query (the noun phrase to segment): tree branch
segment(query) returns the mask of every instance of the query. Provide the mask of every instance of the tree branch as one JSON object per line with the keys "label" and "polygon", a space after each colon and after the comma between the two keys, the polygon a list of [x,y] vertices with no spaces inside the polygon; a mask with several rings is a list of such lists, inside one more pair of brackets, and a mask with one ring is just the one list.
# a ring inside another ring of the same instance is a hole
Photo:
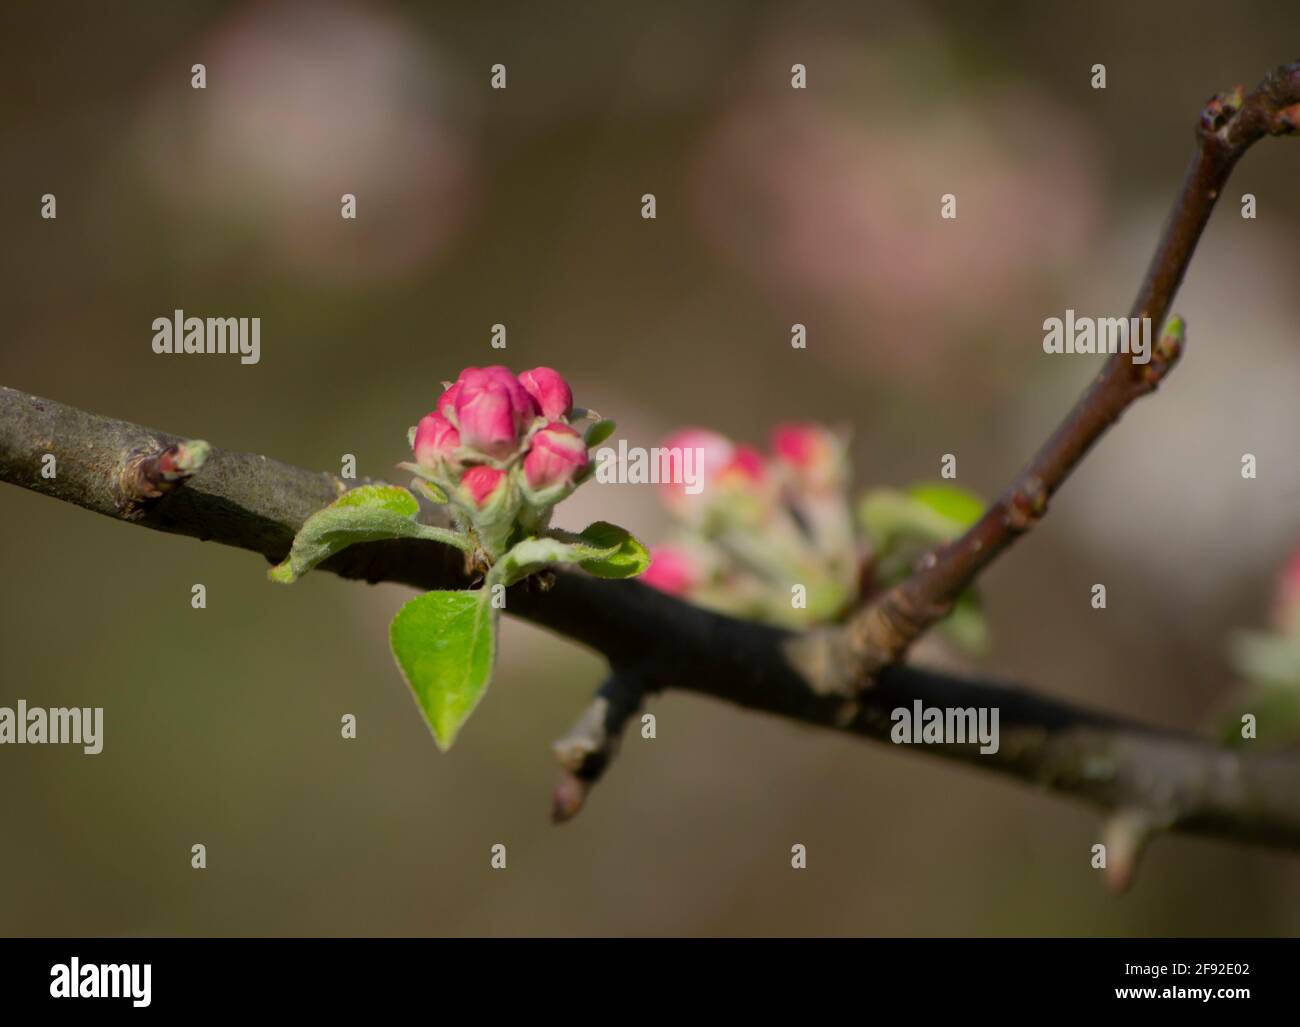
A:
{"label": "tree branch", "polygon": [[[951,610],[952,604],[990,563],[1045,514],[1048,502],[1088,451],[1134,400],[1155,388],[1182,350],[1182,324],[1176,320],[1165,331],[1150,365],[1137,365],[1125,354],[1114,353],[1062,423],[1006,491],[963,536],[927,555],[916,572],[858,612],[850,622],[850,649],[860,687],[866,687],[883,666],[899,661],[916,639]],[[1210,99],[1196,127],[1197,148],[1129,317],[1150,318],[1158,329],[1165,319],[1203,230],[1235,164],[1252,144],[1266,135],[1294,134],[1300,124],[1300,61],[1274,70],[1254,92],[1244,96],[1242,87]]]}
{"label": "tree branch", "polygon": [[[1113,810],[1144,810],[1167,828],[1275,846],[1300,848],[1300,759],[1280,753],[1225,751],[1198,737],[1151,728],[989,681],[961,678],[904,665],[887,667],[874,687],[849,706],[840,685],[845,641],[842,631],[831,629],[799,634],[706,611],[632,581],[604,581],[576,573],[560,573],[549,592],[516,586],[507,594],[507,611],[602,652],[614,667],[636,667],[644,690],[678,688],[790,719],[880,741],[889,741],[892,710],[921,701],[926,707],[999,709],[1001,745],[997,753],[982,756],[974,744],[935,744],[916,747],[924,753],[969,764]],[[255,455],[211,448],[200,472],[129,516],[123,511],[122,471],[140,452],[159,453],[183,440],[169,435],[0,387],[0,479],[129,523],[246,549],[278,563],[305,519],[346,489],[341,480]],[[320,566],[346,578],[397,582],[423,589],[464,587],[462,554],[432,541],[393,540],[352,546]],[[42,457],[49,452],[58,460],[55,479],[41,477]]]}

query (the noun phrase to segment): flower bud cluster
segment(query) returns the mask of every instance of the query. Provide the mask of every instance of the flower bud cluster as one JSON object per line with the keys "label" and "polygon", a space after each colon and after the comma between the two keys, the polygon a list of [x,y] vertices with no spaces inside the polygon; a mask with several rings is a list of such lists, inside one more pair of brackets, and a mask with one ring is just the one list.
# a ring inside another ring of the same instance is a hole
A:
{"label": "flower bud cluster", "polygon": [[515,376],[507,367],[466,368],[438,399],[435,410],[424,416],[411,433],[416,473],[436,486],[450,502],[458,526],[473,533],[484,552],[493,560],[503,552],[517,533],[539,531],[547,526],[552,508],[584,481],[591,467],[585,436],[570,423],[575,419],[571,389],[563,377],[550,367],[537,367]]}
{"label": "flower bud cluster", "polygon": [[683,429],[664,443],[664,449],[682,460],[687,450],[696,453],[702,487],[693,492],[682,484],[686,475],[670,474],[670,483],[661,486],[661,497],[677,528],[673,539],[652,550],[652,561],[642,581],[700,604],[739,615],[777,623],[804,624],[833,619],[853,598],[860,556],[848,496],[847,446],[841,435],[816,424],[786,424],[774,429],[769,455],[705,429]]}

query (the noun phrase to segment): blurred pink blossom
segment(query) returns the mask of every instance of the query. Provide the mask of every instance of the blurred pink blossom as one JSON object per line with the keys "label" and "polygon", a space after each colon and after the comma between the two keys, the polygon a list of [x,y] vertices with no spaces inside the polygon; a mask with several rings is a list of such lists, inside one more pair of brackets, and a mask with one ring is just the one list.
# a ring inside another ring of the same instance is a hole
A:
{"label": "blurred pink blossom", "polygon": [[[723,258],[747,271],[779,304],[808,312],[802,321],[842,322],[855,344],[836,356],[928,376],[946,348],[1009,335],[1017,346],[1015,305],[1051,286],[1053,274],[1081,259],[1098,227],[1099,191],[1086,132],[1065,110],[1013,82],[991,87],[928,71],[921,90],[913,72],[883,52],[845,54],[825,40],[801,46],[810,67],[817,67],[819,89],[774,88],[766,71],[724,108],[701,143],[692,186],[695,213],[704,236]],[[944,194],[956,196],[956,220],[940,217]]]}
{"label": "blurred pink blossom", "polygon": [[[280,0],[219,15],[203,43],[180,62],[170,60],[145,109],[138,137],[139,159],[181,216],[207,218],[213,244],[248,252],[250,239],[274,264],[333,279],[366,280],[411,272],[449,243],[474,205],[475,153],[471,140],[470,106],[458,85],[460,72],[432,45],[429,35],[394,11],[346,0]],[[190,60],[206,65],[206,89],[190,89]],[[343,194],[356,196],[356,220],[341,217]]]}
{"label": "blurred pink blossom", "polygon": [[663,544],[652,548],[650,565],[640,578],[643,583],[673,595],[683,595],[697,587],[703,581],[703,575],[693,555],[686,547],[669,544]]}

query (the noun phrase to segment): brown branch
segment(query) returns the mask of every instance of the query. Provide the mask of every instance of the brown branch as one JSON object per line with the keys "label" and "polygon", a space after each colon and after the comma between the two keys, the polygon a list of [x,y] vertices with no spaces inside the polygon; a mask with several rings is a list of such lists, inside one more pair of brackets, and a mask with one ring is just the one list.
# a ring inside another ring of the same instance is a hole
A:
{"label": "brown branch", "polygon": [[[1163,333],[1164,354],[1143,367],[1121,353],[1113,354],[1061,424],[1006,491],[963,536],[928,555],[914,573],[857,613],[850,622],[850,651],[858,687],[866,687],[883,666],[899,661],[916,639],[951,610],[952,604],[990,563],[1044,516],[1049,501],[1088,451],[1134,400],[1154,389],[1176,358],[1182,342],[1180,323]],[[1150,319],[1158,328],[1164,321],[1205,226],[1233,167],[1249,147],[1264,136],[1293,133],[1300,124],[1300,61],[1274,70],[1254,92],[1244,96],[1242,88],[1211,98],[1196,127],[1197,149],[1129,316]]]}
{"label": "brown branch", "polygon": [[[1111,810],[1140,810],[1170,829],[1300,850],[1300,758],[1278,752],[1224,750],[1200,737],[1156,729],[992,682],[956,677],[905,665],[887,667],[847,717],[841,682],[845,637],[837,629],[799,634],[709,612],[634,582],[603,581],[576,573],[561,573],[548,592],[516,586],[508,594],[507,611],[602,652],[614,667],[636,667],[645,690],[682,689],[789,719],[884,742],[890,741],[891,712],[920,700],[926,707],[998,709],[1002,745],[995,754],[981,755],[973,744],[898,746],[991,771]],[[0,479],[129,523],[246,549],[278,563],[305,519],[338,496],[346,485],[332,475],[299,469],[264,457],[212,448],[201,471],[182,487],[153,500],[133,520],[122,513],[121,471],[137,452],[158,452],[180,441],[175,437],[0,387]],[[352,546],[320,566],[346,578],[397,582],[423,589],[464,587],[463,557],[456,549],[428,541],[394,540]],[[56,453],[59,475],[50,481],[39,475],[42,455]]]}

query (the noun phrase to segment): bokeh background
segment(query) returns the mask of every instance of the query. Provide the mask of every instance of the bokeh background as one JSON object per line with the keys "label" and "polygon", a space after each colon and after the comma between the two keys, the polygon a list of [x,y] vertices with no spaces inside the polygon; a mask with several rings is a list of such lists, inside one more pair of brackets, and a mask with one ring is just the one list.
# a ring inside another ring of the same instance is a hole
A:
{"label": "bokeh background", "polygon": [[[1098,316],[1126,311],[1191,150],[1191,128],[1205,98],[1295,56],[1300,8],[1284,2],[1029,3],[389,4],[325,3],[6,4],[0,12],[0,194],[3,198],[1,383],[109,415],[326,470],[355,453],[361,473],[385,477],[405,455],[405,432],[464,364],[553,365],[634,444],[651,445],[680,424],[704,424],[760,444],[775,421],[808,418],[851,425],[860,486],[934,478],[941,453],[957,453],[960,485],[996,495],[1098,369],[1096,358],[1043,357],[1041,321],[1069,307]],[[1087,859],[1100,827],[1093,810],[965,769],[671,693],[656,701],[658,739],[632,737],[578,819],[557,829],[546,818],[555,769],[549,750],[600,681],[598,658],[524,624],[507,622],[495,684],[451,754],[439,756],[386,650],[386,623],[407,592],[318,577],[277,588],[253,555],[134,529],[8,486],[0,492],[0,704],[104,705],[105,752],[89,758],[70,747],[0,748],[0,933],[23,935],[1295,934],[1300,928],[1300,859],[1216,842],[1166,837],[1147,854],[1134,893],[1111,898]],[[1300,293],[1295,289],[1300,142],[1266,140],[1236,172],[1175,306],[1190,324],[1189,354],[1159,394],[1130,411],[1058,497],[1051,517],[984,578],[995,646],[984,669],[1053,694],[1173,726],[1206,726],[1236,693],[1224,641],[1232,630],[1266,622],[1274,574],[1297,539]],[[152,355],[150,321],[172,311],[262,318],[262,362]],[[650,488],[590,486],[561,509],[560,523],[577,527],[599,513],[653,540],[667,529]],[[937,218],[943,192],[958,195],[958,220]],[[508,870],[489,870],[489,846],[508,845]],[[1089,608],[1091,583],[1108,584],[1109,609]],[[338,217],[343,192],[358,195],[358,221]],[[807,351],[789,348],[791,323],[808,325]],[[1258,455],[1259,479],[1241,480],[1241,453]],[[808,846],[809,870],[789,869],[793,843]],[[489,67],[507,65],[508,89],[488,89]],[[639,218],[642,193],[657,194],[658,220]],[[509,330],[505,354],[488,348],[494,322]],[[789,89],[794,62],[808,65],[808,90]],[[44,192],[57,194],[57,221],[38,217]],[[339,738],[342,714],[358,716],[359,739]],[[209,869],[190,869],[193,843],[207,845]],[[207,64],[207,90],[190,88],[192,63]],[[1257,195],[1258,219],[1239,216],[1243,192]],[[208,586],[207,610],[189,606],[194,582]],[[1089,86],[1096,62],[1107,64],[1107,89]]]}

